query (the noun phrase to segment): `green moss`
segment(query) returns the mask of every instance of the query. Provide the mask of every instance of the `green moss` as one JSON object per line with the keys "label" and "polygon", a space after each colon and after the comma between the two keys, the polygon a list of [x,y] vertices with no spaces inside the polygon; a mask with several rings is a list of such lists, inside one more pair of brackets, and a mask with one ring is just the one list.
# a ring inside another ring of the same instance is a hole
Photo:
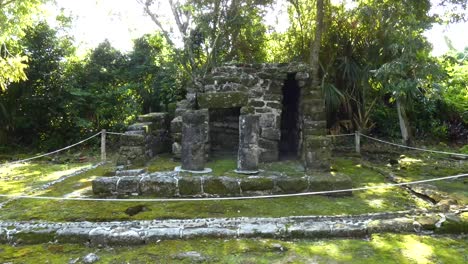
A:
{"label": "green moss", "polygon": [[247,93],[241,92],[224,92],[222,93],[211,93],[199,94],[197,98],[198,102],[200,108],[228,108],[241,107],[247,104],[248,100],[248,96]]}
{"label": "green moss", "polygon": [[107,248],[89,248],[83,245],[69,244],[47,244],[16,246],[0,245],[0,262],[29,263],[65,263],[77,258],[81,258],[90,253],[94,253],[100,257],[99,263],[166,263],[170,262],[185,263],[194,263],[195,259],[175,257],[179,254],[190,251],[195,251],[201,254],[203,263],[308,263],[312,262],[325,263],[465,263],[468,243],[466,238],[438,237],[419,235],[385,234],[373,235],[367,240],[354,239],[308,240],[283,241],[272,239],[230,239],[226,240],[214,239],[170,240],[148,245],[129,247],[130,246]]}
{"label": "green moss", "polygon": [[176,166],[180,166],[180,162],[178,162],[174,161],[171,154],[160,154],[155,157],[147,163],[147,168],[148,172],[153,173],[151,172],[169,171],[173,171]]}

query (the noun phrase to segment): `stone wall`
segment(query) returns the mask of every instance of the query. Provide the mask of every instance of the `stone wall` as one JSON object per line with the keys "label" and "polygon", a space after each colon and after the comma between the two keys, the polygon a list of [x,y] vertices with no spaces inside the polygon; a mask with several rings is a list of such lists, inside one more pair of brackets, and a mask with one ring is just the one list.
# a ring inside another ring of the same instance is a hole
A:
{"label": "stone wall", "polygon": [[[279,148],[281,137],[281,117],[283,106],[283,88],[287,94],[286,80],[292,76],[300,90],[299,103],[299,116],[297,121],[298,139],[298,157],[302,158],[308,167],[319,170],[329,167],[328,139],[324,138],[326,131],[326,127],[324,101],[320,90],[314,90],[311,86],[311,78],[309,69],[306,64],[293,63],[289,64],[229,64],[213,69],[210,75],[196,82],[194,86],[187,89],[187,98],[177,104],[176,117],[171,123],[171,132],[174,138],[173,151],[175,157],[180,157],[182,132],[182,112],[193,109],[225,109],[240,108],[240,115],[259,115],[260,131],[258,142],[259,162],[266,162],[277,161],[280,155]],[[209,141],[206,148],[207,155],[210,155]],[[216,129],[212,123],[209,128]]]}
{"label": "stone wall", "polygon": [[169,131],[169,115],[166,113],[150,113],[145,115],[139,115],[137,123],[130,125],[124,135],[121,136],[120,141],[119,158],[118,156],[117,165],[122,165],[126,166],[135,165],[142,165],[156,154],[170,151],[170,145],[172,141]]}

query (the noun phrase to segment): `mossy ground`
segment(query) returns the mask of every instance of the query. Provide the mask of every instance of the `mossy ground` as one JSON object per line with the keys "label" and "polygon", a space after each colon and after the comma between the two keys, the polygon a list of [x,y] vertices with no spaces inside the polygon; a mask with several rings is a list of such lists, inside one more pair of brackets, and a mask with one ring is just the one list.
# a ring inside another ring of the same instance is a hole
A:
{"label": "mossy ground", "polygon": [[[0,212],[0,218],[12,220],[35,220],[60,221],[97,221],[170,218],[221,217],[238,217],[242,216],[277,217],[292,215],[334,215],[394,211],[412,209],[429,206],[402,189],[396,188],[378,189],[355,192],[353,196],[343,197],[310,196],[254,200],[232,201],[176,202],[152,202],[154,203],[90,201],[51,201],[22,199],[11,201]],[[386,183],[385,177],[371,170],[361,167],[358,159],[335,158],[333,162],[333,170],[348,175],[352,178],[354,187],[373,186]],[[81,189],[85,190],[82,194],[89,194],[91,180],[93,176],[108,174],[112,167],[107,165],[70,178],[53,186],[39,195],[64,196]],[[148,210],[132,216],[127,215],[125,211],[128,207],[143,204]],[[222,161],[220,167],[229,167],[229,161]]]}
{"label": "mossy ground", "polygon": [[[466,249],[468,245],[467,237],[456,237],[446,236],[440,237],[398,234],[378,234],[366,239],[302,240],[285,241],[270,239],[231,239],[227,240],[213,239],[180,240],[162,241],[158,243],[134,247],[92,248],[76,244],[45,244],[20,246],[0,245],[0,262],[29,263],[67,263],[71,260],[81,258],[90,253],[94,253],[100,257],[99,263],[195,263],[199,262],[208,263],[383,263],[415,263],[419,264],[430,263],[466,263],[468,256]],[[195,251],[201,254],[201,259],[180,257],[180,254],[190,251]]]}

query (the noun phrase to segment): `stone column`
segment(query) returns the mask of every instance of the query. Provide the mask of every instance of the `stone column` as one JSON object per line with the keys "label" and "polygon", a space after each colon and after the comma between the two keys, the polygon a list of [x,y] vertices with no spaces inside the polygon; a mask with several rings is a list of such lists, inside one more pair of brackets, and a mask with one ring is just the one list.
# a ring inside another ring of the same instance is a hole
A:
{"label": "stone column", "polygon": [[209,117],[208,110],[204,109],[202,110],[193,110],[185,112],[182,117],[182,150],[181,154],[182,168],[183,170],[200,171],[204,169],[205,163],[205,146],[208,136],[209,129],[208,122]]}
{"label": "stone column", "polygon": [[239,145],[237,167],[237,171],[258,171],[259,153],[258,140],[260,131],[259,116],[255,115],[241,115],[239,119]]}

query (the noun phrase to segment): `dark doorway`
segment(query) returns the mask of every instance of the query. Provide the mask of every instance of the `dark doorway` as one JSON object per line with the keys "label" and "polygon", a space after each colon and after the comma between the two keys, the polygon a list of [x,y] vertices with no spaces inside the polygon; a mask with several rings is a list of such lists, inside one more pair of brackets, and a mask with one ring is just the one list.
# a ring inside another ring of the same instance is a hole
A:
{"label": "dark doorway", "polygon": [[238,149],[239,141],[239,124],[240,108],[215,108],[213,109],[209,109],[209,133],[211,148],[211,152],[222,153],[237,153]]}
{"label": "dark doorway", "polygon": [[299,107],[300,89],[296,80],[295,79],[295,74],[288,74],[286,80],[282,89],[283,96],[281,122],[281,128],[280,151],[280,159],[294,159],[298,157],[299,139]]}

